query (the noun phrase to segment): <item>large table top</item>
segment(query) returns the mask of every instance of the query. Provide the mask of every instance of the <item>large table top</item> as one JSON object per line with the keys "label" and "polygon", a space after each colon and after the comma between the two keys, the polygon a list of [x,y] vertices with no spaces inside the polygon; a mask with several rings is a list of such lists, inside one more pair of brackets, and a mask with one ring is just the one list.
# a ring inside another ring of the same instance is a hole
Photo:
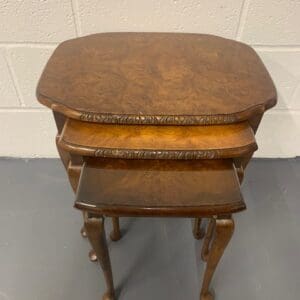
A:
{"label": "large table top", "polygon": [[242,43],[210,35],[173,33],[103,33],[75,39],[64,42],[55,50],[42,75],[37,90],[37,96],[40,102],[72,118],[101,123],[195,125],[220,124],[233,123],[248,119],[276,104],[276,90],[266,69],[258,56],[252,48]]}

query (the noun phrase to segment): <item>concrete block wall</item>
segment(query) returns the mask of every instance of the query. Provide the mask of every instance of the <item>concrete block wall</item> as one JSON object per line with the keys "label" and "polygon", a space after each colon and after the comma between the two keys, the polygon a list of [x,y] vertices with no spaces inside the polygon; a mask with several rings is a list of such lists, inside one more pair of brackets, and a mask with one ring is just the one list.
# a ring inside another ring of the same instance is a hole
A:
{"label": "concrete block wall", "polygon": [[56,131],[51,112],[38,104],[35,98],[35,88],[39,76],[47,60],[59,42],[71,38],[97,32],[122,31],[150,31],[210,33],[246,42],[255,48],[268,68],[278,89],[279,103],[277,107],[266,114],[258,133],[258,142],[261,148],[255,155],[261,157],[292,157],[300,154],[300,0],[160,0],[154,1],[142,0],[10,0],[0,0],[0,156],[25,157],[57,157],[54,140]]}

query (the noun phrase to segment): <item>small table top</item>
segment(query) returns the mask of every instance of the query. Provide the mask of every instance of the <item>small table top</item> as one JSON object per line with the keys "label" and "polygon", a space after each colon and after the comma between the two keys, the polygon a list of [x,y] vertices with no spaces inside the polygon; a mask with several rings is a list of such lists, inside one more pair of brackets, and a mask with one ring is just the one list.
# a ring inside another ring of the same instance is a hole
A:
{"label": "small table top", "polygon": [[37,90],[37,97],[40,102],[72,118],[101,123],[138,124],[200,125],[233,123],[251,118],[276,104],[276,91],[272,81],[261,60],[252,48],[242,43],[210,35],[174,33],[102,33],[70,40],[60,44],[51,57],[41,77]]}
{"label": "small table top", "polygon": [[109,216],[174,216],[191,217],[208,216],[220,214],[228,214],[246,209],[240,190],[239,182],[234,165],[231,159],[225,160],[178,160],[174,161],[168,160],[133,160],[111,159],[93,159],[89,158],[83,167],[80,179],[75,207],[92,212]]}
{"label": "small table top", "polygon": [[126,125],[102,124],[83,122],[72,119],[68,119],[58,140],[58,145],[70,153],[86,156],[137,159],[210,159],[240,157],[244,155],[251,155],[257,148],[253,131],[247,121],[234,124],[202,126],[172,126]]}

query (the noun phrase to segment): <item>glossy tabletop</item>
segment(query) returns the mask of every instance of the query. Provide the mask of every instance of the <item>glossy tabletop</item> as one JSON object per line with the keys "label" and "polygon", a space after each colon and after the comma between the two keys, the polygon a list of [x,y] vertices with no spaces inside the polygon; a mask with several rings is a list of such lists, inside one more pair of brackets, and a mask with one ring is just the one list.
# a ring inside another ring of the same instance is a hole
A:
{"label": "glossy tabletop", "polygon": [[37,97],[40,102],[69,117],[93,122],[127,124],[170,124],[174,125],[217,124],[233,123],[247,119],[275,105],[277,96],[273,83],[263,63],[252,48],[239,42],[210,35],[174,33],[101,33],[71,40],[61,43],[51,57],[41,77],[37,90]]}
{"label": "glossy tabletop", "polygon": [[100,124],[94,123],[84,122],[72,119],[68,119],[58,140],[58,145],[67,151],[78,155],[104,157],[119,158],[158,159],[207,159],[239,157],[245,155],[253,153],[257,148],[253,131],[248,122],[242,122],[234,124],[203,126],[167,126],[129,125]]}
{"label": "glossy tabletop", "polygon": [[83,168],[78,189],[75,207],[105,215],[130,216],[136,215],[141,216],[185,216],[185,217],[214,215],[220,213],[224,214],[236,212],[245,209],[245,205],[241,195],[238,177],[232,160],[148,160],[130,160],[97,158],[99,159],[88,159]]}

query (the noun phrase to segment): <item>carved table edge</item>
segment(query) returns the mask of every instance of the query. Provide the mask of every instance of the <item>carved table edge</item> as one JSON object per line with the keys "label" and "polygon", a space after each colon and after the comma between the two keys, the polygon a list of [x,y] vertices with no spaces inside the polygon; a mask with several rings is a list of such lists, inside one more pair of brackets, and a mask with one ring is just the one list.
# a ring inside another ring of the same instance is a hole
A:
{"label": "carved table edge", "polygon": [[221,149],[195,150],[171,150],[149,149],[137,149],[115,148],[99,148],[88,146],[79,145],[68,142],[65,141],[62,136],[58,138],[58,145],[68,152],[79,155],[86,156],[109,158],[134,159],[161,159],[184,160],[213,159],[239,157],[246,154],[252,153],[258,149],[256,142],[242,146],[234,148]]}
{"label": "carved table edge", "polygon": [[59,112],[70,118],[77,119],[82,121],[106,124],[128,124],[132,125],[134,124],[139,125],[143,124],[148,125],[212,125],[231,124],[247,120],[257,114],[264,113],[264,111],[274,106],[277,102],[277,98],[271,98],[264,103],[266,104],[261,104],[248,108],[244,110],[229,114],[201,115],[149,115],[127,114],[120,114],[100,113],[80,111],[61,104],[37,91],[36,96],[40,103],[50,108],[54,111]]}

